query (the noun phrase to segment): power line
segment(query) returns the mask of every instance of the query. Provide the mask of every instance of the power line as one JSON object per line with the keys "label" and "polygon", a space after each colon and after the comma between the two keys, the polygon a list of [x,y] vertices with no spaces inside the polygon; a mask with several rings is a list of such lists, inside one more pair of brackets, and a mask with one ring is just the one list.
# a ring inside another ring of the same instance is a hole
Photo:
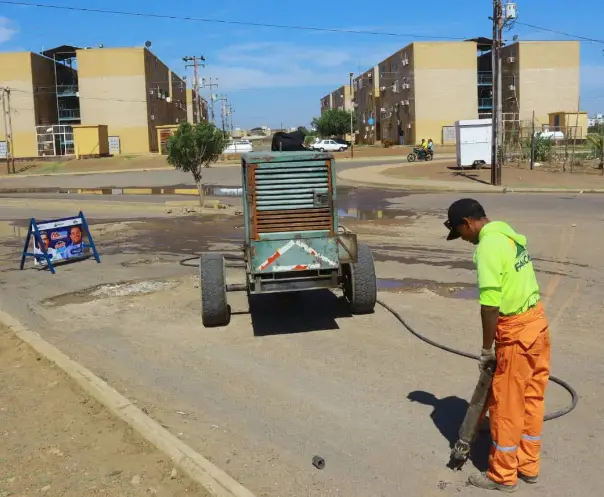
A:
{"label": "power line", "polygon": [[556,34],[571,38],[578,40],[586,41],[596,43],[604,44],[604,40],[591,38],[572,34],[559,30],[552,29],[538,26],[532,24],[516,21],[514,24],[521,25],[542,31]]}
{"label": "power line", "polygon": [[90,13],[95,13],[139,17],[176,20],[248,26],[311,31],[351,34],[396,37],[453,40],[459,40],[463,41],[467,38],[440,36],[422,35],[410,33],[376,32],[378,31],[345,29],[343,28],[326,28],[310,26],[292,25],[230,20],[211,18],[203,18],[187,16],[178,16],[174,15],[104,9],[46,4],[6,0],[0,0],[0,4],[23,6]]}

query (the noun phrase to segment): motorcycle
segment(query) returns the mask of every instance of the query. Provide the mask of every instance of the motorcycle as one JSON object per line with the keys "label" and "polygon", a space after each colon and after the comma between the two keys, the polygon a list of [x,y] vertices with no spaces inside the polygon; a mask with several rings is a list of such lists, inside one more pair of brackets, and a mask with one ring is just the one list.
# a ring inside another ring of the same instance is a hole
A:
{"label": "motorcycle", "polygon": [[430,150],[426,151],[421,147],[415,147],[412,152],[408,154],[407,158],[408,162],[414,162],[417,160],[432,161],[434,153]]}

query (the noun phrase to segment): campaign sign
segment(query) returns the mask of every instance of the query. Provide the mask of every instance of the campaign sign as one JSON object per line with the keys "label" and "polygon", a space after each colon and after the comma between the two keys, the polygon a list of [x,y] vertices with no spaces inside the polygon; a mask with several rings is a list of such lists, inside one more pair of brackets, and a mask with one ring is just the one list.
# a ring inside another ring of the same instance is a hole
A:
{"label": "campaign sign", "polygon": [[[34,264],[48,267],[54,275],[54,265],[58,262],[84,258],[92,254],[99,264],[100,259],[83,213],[81,212],[75,217],[46,221],[38,223],[35,219],[31,219],[21,261],[20,270],[24,268],[26,257],[34,257]],[[31,249],[30,242],[33,242],[33,252],[27,252]]]}

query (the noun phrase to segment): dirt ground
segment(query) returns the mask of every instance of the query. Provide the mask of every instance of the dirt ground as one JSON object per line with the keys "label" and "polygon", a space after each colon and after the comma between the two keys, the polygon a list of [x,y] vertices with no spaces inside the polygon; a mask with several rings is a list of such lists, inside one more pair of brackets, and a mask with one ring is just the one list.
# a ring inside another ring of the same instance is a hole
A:
{"label": "dirt ground", "polygon": [[193,496],[203,497],[208,495],[176,471],[167,459],[120,421],[115,420],[105,409],[73,385],[63,372],[43,359],[0,324],[0,497],[41,495],[68,497],[99,495],[120,497],[153,495],[170,497]]}
{"label": "dirt ground", "polygon": [[[510,187],[567,188],[604,188],[604,177],[596,167],[583,167],[572,172],[568,171],[564,173],[558,170],[539,168],[531,169],[526,166],[509,165],[504,167],[502,171],[502,185]],[[412,166],[394,167],[386,170],[381,174],[396,178],[421,179],[440,181],[453,181],[462,183],[475,182],[490,184],[491,171],[489,167],[478,170],[459,170],[456,166],[454,161],[441,161],[443,162],[421,163]]]}

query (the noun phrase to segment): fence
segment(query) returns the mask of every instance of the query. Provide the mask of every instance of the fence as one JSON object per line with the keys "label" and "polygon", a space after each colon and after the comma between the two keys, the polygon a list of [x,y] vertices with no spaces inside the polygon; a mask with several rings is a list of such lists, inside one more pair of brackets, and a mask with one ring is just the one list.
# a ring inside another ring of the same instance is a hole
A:
{"label": "fence", "polygon": [[557,127],[546,125],[535,125],[530,121],[511,121],[503,123],[504,132],[502,148],[502,158],[504,162],[521,162],[530,160],[532,147],[535,147],[534,153],[536,162],[545,162],[560,163],[575,159],[590,159],[595,158],[595,149],[586,138],[585,130],[580,126]]}

